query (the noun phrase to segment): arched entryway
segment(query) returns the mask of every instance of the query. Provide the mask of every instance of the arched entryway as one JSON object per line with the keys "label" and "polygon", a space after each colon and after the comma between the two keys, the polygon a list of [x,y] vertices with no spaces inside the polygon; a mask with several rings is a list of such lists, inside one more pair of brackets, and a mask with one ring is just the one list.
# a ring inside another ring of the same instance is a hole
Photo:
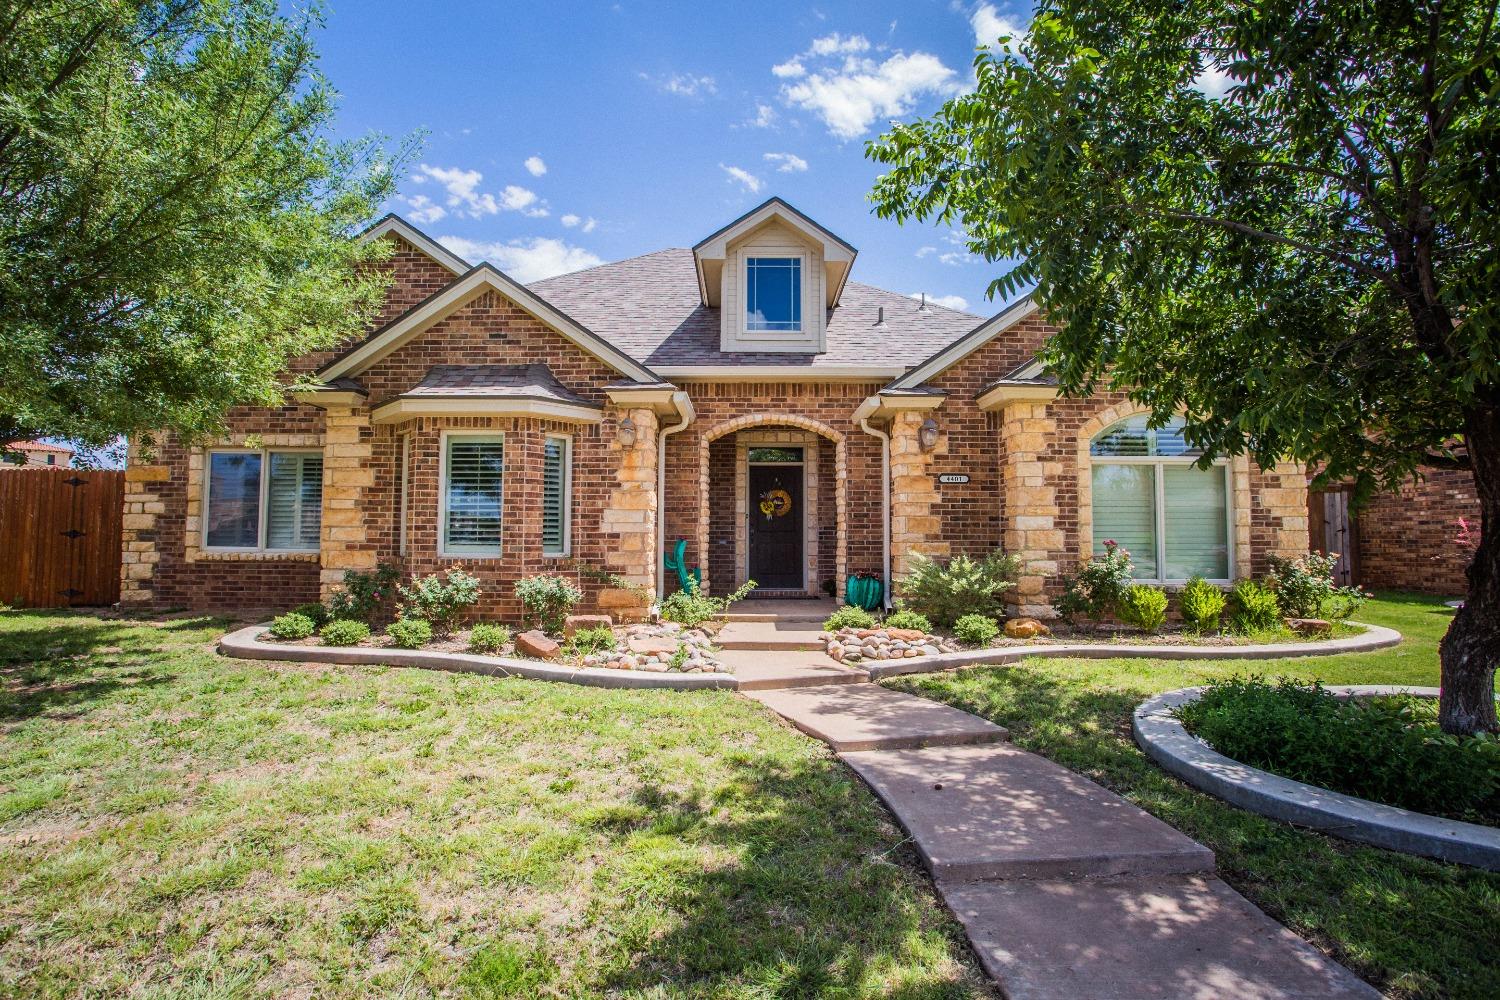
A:
{"label": "arched entryway", "polygon": [[819,421],[795,415],[755,414],[732,418],[713,427],[700,437],[698,547],[710,591],[727,591],[752,578],[763,584],[756,593],[764,596],[823,595],[828,579],[841,599],[847,570],[846,509],[847,458],[845,435]]}

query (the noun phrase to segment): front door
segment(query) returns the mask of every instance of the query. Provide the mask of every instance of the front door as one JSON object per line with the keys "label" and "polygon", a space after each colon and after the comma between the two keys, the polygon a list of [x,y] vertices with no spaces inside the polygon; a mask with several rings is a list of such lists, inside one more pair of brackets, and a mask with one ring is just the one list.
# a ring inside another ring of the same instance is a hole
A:
{"label": "front door", "polygon": [[803,560],[803,466],[778,465],[750,465],[748,471],[749,504],[748,511],[749,576],[762,589],[802,590],[805,586]]}

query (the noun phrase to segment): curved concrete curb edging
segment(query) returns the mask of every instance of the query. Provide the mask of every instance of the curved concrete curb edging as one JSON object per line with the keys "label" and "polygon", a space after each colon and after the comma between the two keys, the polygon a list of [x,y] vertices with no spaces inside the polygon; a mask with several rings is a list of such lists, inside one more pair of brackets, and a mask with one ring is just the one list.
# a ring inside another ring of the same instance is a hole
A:
{"label": "curved concrete curb edging", "polygon": [[574,668],[533,661],[460,653],[351,647],[299,646],[262,642],[259,637],[266,629],[267,625],[256,625],[227,634],[219,642],[219,651],[233,657],[250,659],[348,664],[389,665],[506,677],[511,676],[615,689],[672,689],[676,690],[735,689],[738,683],[731,674],[711,674],[653,673],[594,668]]}
{"label": "curved concrete curb edging", "polygon": [[[1500,829],[1431,816],[1350,796],[1262,771],[1223,756],[1189,733],[1172,712],[1197,699],[1203,688],[1193,687],[1159,695],[1139,705],[1133,716],[1133,731],[1136,742],[1159,766],[1195,787],[1254,813],[1379,847],[1500,872]],[[1354,696],[1408,693],[1423,697],[1437,697],[1438,688],[1373,685],[1327,687],[1331,693]]]}
{"label": "curved concrete curb edging", "polygon": [[1257,660],[1332,655],[1373,650],[1398,645],[1403,638],[1398,631],[1379,626],[1349,622],[1366,630],[1360,635],[1318,641],[1228,646],[1154,645],[1134,644],[1068,644],[1003,647],[893,661],[860,662],[859,666],[869,672],[873,681],[904,674],[921,673],[981,665],[1008,665],[1032,657],[1059,658],[1149,658],[1154,659]]}

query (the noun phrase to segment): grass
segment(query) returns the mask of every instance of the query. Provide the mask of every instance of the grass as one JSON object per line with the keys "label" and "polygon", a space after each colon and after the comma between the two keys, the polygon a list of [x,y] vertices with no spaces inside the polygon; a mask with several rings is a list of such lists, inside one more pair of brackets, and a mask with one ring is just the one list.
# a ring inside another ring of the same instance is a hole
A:
{"label": "grass", "polygon": [[1042,754],[1109,787],[1216,851],[1220,875],[1262,907],[1395,998],[1487,998],[1500,996],[1500,875],[1359,846],[1257,817],[1190,788],[1156,768],[1132,742],[1130,722],[1132,710],[1151,694],[1249,672],[1342,684],[1359,683],[1438,684],[1437,644],[1453,614],[1440,601],[1415,595],[1387,594],[1361,608],[1359,619],[1396,628],[1406,637],[1399,647],[1362,654],[1246,663],[1160,660],[1030,660],[1021,665],[903,678],[888,685],[952,704],[1008,726],[1015,744]]}
{"label": "grass", "polygon": [[0,613],[0,997],[252,998],[257,997],[553,997],[726,998],[859,997],[913,1000],[993,996],[894,827],[869,793],[823,746],[797,734],[748,701],[723,692],[623,692],[410,670],[277,665],[218,658],[209,645],[228,623],[207,618],[151,623],[56,613]]}

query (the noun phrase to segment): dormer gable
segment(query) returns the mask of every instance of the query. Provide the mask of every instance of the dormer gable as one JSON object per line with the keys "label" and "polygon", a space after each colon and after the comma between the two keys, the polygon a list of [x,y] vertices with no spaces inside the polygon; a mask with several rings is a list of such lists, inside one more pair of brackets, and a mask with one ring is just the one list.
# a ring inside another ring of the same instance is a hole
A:
{"label": "dormer gable", "polygon": [[706,238],[693,248],[702,304],[720,309],[722,351],[729,352],[825,353],[827,316],[839,303],[857,253],[854,247],[780,199],[775,197]]}

